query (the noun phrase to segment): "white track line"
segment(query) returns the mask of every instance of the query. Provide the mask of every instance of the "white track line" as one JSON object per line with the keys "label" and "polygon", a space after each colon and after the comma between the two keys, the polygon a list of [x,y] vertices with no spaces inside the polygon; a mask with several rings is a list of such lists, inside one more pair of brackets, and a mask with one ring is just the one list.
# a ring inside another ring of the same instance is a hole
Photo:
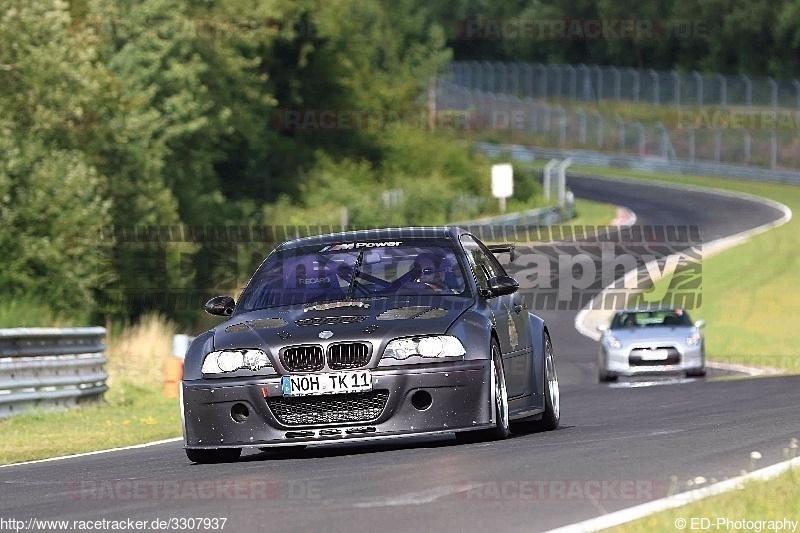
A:
{"label": "white track line", "polygon": [[69,459],[108,453],[149,447],[162,444],[182,441],[182,437],[177,437],[175,438],[167,439],[141,444],[115,448],[62,456],[31,461],[1,465],[0,468],[5,468],[26,465],[36,464]]}
{"label": "white track line", "polygon": [[766,376],[779,375],[784,373],[783,369],[771,367],[755,367],[742,364],[707,361],[705,366],[722,370],[743,373],[753,377],[758,376]]}
{"label": "white track line", "polygon": [[800,456],[747,474],[716,483],[710,486],[681,493],[671,496],[566,526],[550,530],[545,533],[559,533],[592,532],[616,526],[649,516],[655,513],[683,506],[696,501],[741,488],[745,483],[753,481],[766,481],[774,478],[794,468],[800,468]]}

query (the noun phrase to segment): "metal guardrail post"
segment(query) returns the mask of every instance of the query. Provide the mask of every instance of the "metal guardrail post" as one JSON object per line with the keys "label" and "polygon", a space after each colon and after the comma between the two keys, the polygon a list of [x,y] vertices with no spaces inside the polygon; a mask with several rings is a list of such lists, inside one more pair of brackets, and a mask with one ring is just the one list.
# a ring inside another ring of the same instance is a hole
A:
{"label": "metal guardrail post", "polygon": [[752,85],[751,81],[749,77],[745,75],[740,75],[743,81],[745,86],[745,104],[748,110],[752,107]]}
{"label": "metal guardrail post", "polygon": [[769,84],[771,91],[771,103],[773,110],[777,111],[778,103],[778,89],[777,84],[772,78],[768,78],[767,83]]}
{"label": "metal guardrail post", "polygon": [[653,83],[653,102],[656,106],[660,104],[660,81],[657,73],[652,69],[648,69],[648,73],[649,73],[652,79]]}
{"label": "metal guardrail post", "polygon": [[577,115],[579,124],[579,141],[581,145],[585,145],[587,136],[587,120],[586,113],[582,109],[578,109],[575,113]]}
{"label": "metal guardrail post", "polygon": [[673,79],[674,104],[675,106],[680,107],[681,103],[681,77],[676,71],[672,71],[671,75]]}
{"label": "metal guardrail post", "polygon": [[799,110],[800,108],[800,81],[794,79],[792,83],[795,89],[796,95],[796,106]]}
{"label": "metal guardrail post", "polygon": [[701,75],[697,71],[693,71],[692,74],[695,80],[696,86],[696,102],[698,106],[703,106],[703,96],[704,82]]}
{"label": "metal guardrail post", "polygon": [[751,157],[751,136],[748,130],[744,130],[744,164],[747,165],[750,163]]}

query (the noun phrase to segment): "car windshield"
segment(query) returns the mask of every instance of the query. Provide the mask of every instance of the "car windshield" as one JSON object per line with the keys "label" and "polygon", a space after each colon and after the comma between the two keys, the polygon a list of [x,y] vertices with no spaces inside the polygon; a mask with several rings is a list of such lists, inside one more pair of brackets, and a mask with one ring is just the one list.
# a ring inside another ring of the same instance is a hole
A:
{"label": "car windshield", "polygon": [[616,314],[611,325],[611,329],[617,329],[631,327],[659,327],[690,326],[693,325],[687,313],[682,310],[656,310],[654,311],[644,311],[622,312]]}
{"label": "car windshield", "polygon": [[239,312],[243,312],[278,306],[350,299],[358,299],[399,295],[443,295],[470,296],[463,268],[450,241],[420,241],[399,242],[369,242],[324,244],[312,247],[292,248],[273,252],[256,272],[240,298]]}

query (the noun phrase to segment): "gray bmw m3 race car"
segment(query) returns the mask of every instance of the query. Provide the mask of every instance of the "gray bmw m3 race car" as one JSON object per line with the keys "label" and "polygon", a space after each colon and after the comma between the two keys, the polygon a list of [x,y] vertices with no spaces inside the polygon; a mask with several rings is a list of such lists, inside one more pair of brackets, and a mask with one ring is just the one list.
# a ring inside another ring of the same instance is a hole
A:
{"label": "gray bmw m3 race car", "polygon": [[228,296],[213,297],[206,305],[206,312],[231,318],[193,340],[186,354],[181,396],[186,454],[191,461],[204,463],[236,460],[245,446],[262,448],[454,433],[462,440],[499,439],[509,435],[511,423],[525,431],[555,429],[559,423],[559,388],[552,345],[545,322],[527,309],[514,279],[510,278],[494,254],[515,252],[513,245],[484,246],[476,237],[457,227],[357,231],[305,238],[283,243],[269,254],[245,287],[237,303]]}

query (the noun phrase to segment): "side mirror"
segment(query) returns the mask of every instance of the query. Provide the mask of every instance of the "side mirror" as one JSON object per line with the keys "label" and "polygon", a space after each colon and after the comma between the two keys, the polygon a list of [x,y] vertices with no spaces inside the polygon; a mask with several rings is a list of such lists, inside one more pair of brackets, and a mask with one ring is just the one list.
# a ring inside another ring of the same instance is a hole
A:
{"label": "side mirror", "polygon": [[608,325],[604,324],[600,324],[596,326],[597,331],[602,332],[604,332],[608,330]]}
{"label": "side mirror", "polygon": [[696,328],[700,328],[704,327],[706,323],[705,322],[704,320],[697,320],[694,324],[694,325]]}
{"label": "side mirror", "polygon": [[492,297],[511,294],[517,291],[519,287],[518,282],[513,278],[509,276],[498,276],[488,279],[488,286],[489,292],[488,297]]}
{"label": "side mirror", "polygon": [[231,316],[235,306],[235,300],[229,296],[217,296],[212,298],[205,304],[204,308],[207,313],[217,316]]}

